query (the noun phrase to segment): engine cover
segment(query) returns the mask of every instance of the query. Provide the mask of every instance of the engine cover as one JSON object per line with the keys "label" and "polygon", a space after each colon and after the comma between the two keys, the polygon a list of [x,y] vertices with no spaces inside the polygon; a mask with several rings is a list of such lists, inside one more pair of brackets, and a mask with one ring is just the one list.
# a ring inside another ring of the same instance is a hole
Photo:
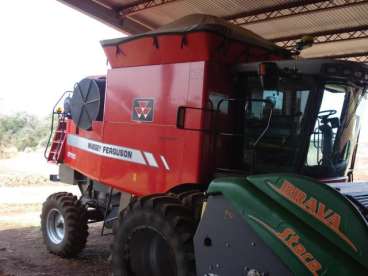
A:
{"label": "engine cover", "polygon": [[368,222],[368,183],[366,182],[352,182],[350,183],[335,183],[327,184],[330,186],[334,188],[349,199],[357,208],[362,214]]}

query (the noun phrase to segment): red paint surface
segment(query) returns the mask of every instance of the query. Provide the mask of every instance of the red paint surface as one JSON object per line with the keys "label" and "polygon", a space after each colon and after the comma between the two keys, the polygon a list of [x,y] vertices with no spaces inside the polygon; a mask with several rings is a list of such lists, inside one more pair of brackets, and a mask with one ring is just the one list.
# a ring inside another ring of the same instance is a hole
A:
{"label": "red paint surface", "polygon": [[[158,37],[159,48],[154,47],[152,38],[141,38],[119,46],[119,52],[115,46],[105,47],[106,54],[113,68],[107,74],[107,82],[104,117],[103,122],[94,122],[91,131],[77,130],[70,119],[68,122],[67,133],[74,134],[97,141],[131,148],[152,153],[158,164],[158,168],[100,156],[66,145],[64,153],[64,163],[91,178],[124,191],[139,195],[165,192],[171,188],[184,183],[207,183],[213,175],[214,147],[214,139],[208,132],[179,129],[176,126],[178,107],[183,106],[201,108],[202,110],[186,110],[186,128],[205,129],[213,128],[213,113],[205,110],[211,109],[214,98],[231,96],[231,83],[230,66],[239,62],[281,58],[270,54],[260,49],[236,42],[229,42],[224,48],[220,48],[223,38],[210,33],[194,33],[187,36],[187,45],[181,47],[181,36],[171,35]],[[133,102],[135,98],[147,98],[154,99],[154,117],[152,122],[138,122],[132,120]],[[222,142],[223,150],[221,158],[225,160],[231,159],[226,152],[226,142]],[[224,113],[219,117],[222,124],[231,123]],[[166,169],[160,157],[164,156],[171,169]],[[76,155],[72,158],[70,152]]]}

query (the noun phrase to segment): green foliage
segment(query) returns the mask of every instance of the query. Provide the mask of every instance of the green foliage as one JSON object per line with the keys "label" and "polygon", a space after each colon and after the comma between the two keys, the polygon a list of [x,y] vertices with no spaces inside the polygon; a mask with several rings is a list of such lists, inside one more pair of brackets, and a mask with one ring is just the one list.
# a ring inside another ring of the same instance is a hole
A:
{"label": "green foliage", "polygon": [[0,147],[16,147],[18,151],[22,151],[28,148],[34,149],[39,146],[43,146],[46,144],[49,132],[50,118],[40,119],[33,115],[25,113],[17,113],[13,115],[4,116],[0,116]]}

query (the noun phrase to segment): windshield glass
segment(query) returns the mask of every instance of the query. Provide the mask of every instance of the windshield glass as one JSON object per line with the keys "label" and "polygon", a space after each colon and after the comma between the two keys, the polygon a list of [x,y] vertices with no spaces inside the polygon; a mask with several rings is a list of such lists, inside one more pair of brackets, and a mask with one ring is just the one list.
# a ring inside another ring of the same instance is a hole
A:
{"label": "windshield glass", "polygon": [[351,167],[351,160],[357,141],[360,129],[361,113],[358,108],[362,98],[361,89],[343,84],[328,83],[324,86],[324,90],[321,104],[319,108],[318,116],[314,126],[314,129],[309,141],[308,153],[305,164],[306,170],[306,174],[316,177],[331,177],[344,176]]}
{"label": "windshield glass", "polygon": [[[307,77],[301,77],[297,79],[282,78],[276,90],[263,90],[258,76],[244,74],[237,79],[236,86],[237,96],[233,99],[220,101],[217,105],[218,112],[227,115],[226,125],[221,126],[219,136],[217,140],[218,154],[222,158],[217,160],[217,168],[228,168],[255,173],[284,172],[295,171],[299,150],[302,146],[302,141],[305,137],[304,128],[309,101],[312,94],[311,80]],[[232,157],[226,160],[226,156]]]}
{"label": "windshield glass", "polygon": [[[295,162],[296,155],[303,127],[304,117],[310,93],[310,89],[303,80],[293,81],[286,79],[281,80],[278,89],[273,91],[262,89],[258,80],[249,78],[248,81],[249,101],[247,110],[245,111],[244,130],[245,147],[244,154],[244,161],[246,165],[251,165],[252,160],[251,156],[255,154],[256,161],[255,168],[256,172],[270,172],[277,170],[290,171]],[[256,102],[252,99],[263,99],[268,101],[273,104],[269,104],[262,102]]]}
{"label": "windshield glass", "polygon": [[363,89],[346,83],[327,83],[321,85],[313,75],[302,75],[280,78],[276,89],[263,89],[260,79],[257,75],[240,74],[235,83],[235,92],[233,98],[227,98],[216,96],[211,97],[211,101],[216,109],[216,157],[216,170],[222,172],[231,172],[249,174],[259,173],[290,172],[299,173],[321,179],[347,176],[353,167],[354,152],[357,144],[361,121],[361,112],[364,108],[360,104],[363,98]]}

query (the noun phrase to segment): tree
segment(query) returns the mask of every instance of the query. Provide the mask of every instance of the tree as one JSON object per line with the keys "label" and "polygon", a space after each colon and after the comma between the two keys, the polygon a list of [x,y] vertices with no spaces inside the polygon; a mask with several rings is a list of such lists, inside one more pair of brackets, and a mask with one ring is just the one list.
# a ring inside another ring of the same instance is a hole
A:
{"label": "tree", "polygon": [[21,113],[17,113],[13,115],[4,116],[0,117],[0,147],[7,147],[14,146],[20,151],[24,151],[27,147],[33,149],[37,147],[45,144],[47,140],[47,136],[49,132],[49,126],[50,118],[46,118],[40,119],[33,115],[23,112]]}

